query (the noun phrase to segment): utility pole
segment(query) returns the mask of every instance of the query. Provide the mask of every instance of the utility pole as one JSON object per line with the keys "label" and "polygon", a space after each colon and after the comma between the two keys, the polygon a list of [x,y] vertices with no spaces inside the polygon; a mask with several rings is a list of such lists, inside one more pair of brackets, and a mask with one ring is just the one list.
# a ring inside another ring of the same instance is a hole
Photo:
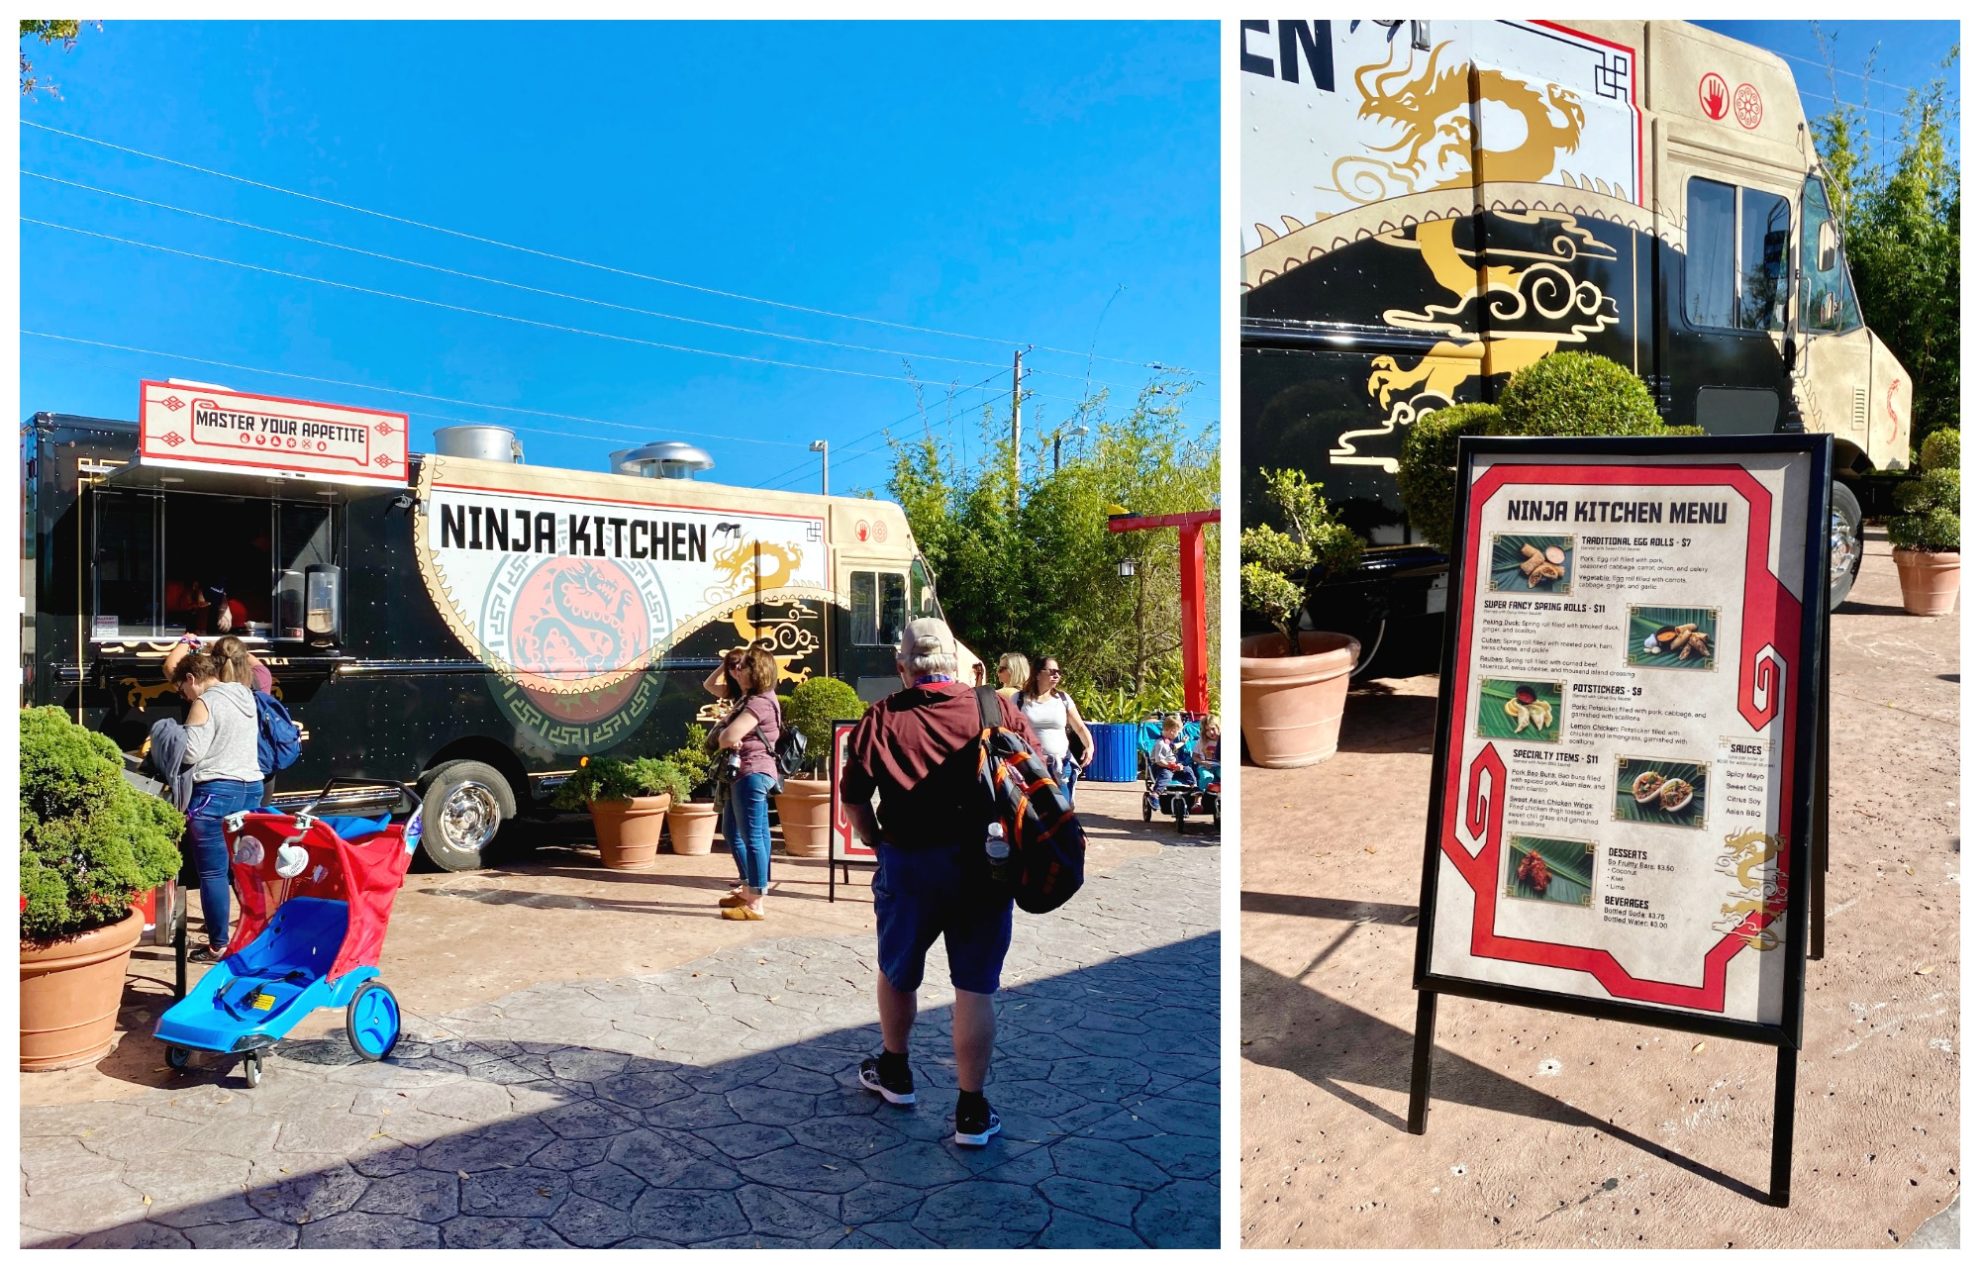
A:
{"label": "utility pole", "polygon": [[1013,479],[1012,504],[1014,512],[1019,506],[1021,483],[1021,398],[1022,358],[1029,347],[1014,352],[1013,369],[1011,420],[1012,440],[1012,473]]}
{"label": "utility pole", "polygon": [[812,441],[809,448],[811,452],[819,453],[821,457],[821,493],[829,496],[829,445],[827,441],[822,439]]}

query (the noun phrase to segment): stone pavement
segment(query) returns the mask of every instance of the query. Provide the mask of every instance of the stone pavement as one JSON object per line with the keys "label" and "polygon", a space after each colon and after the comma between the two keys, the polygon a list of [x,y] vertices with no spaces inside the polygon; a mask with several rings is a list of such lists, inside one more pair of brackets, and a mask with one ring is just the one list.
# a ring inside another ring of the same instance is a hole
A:
{"label": "stone pavement", "polygon": [[989,1092],[1005,1122],[1002,1136],[980,1151],[950,1141],[954,1091],[945,960],[932,952],[913,1058],[920,1103],[892,1108],[856,1085],[857,1058],[878,1050],[872,937],[793,937],[741,944],[652,975],[540,985],[436,1017],[407,1016],[406,1037],[387,1063],[360,1062],[340,1035],[278,1045],[257,1090],[214,1062],[140,1097],[22,1109],[22,1245],[220,1247],[1129,1246],[1215,1247],[1219,1238],[1218,875],[1216,840],[1193,836],[1095,877],[1064,910],[1041,918],[1018,913]]}

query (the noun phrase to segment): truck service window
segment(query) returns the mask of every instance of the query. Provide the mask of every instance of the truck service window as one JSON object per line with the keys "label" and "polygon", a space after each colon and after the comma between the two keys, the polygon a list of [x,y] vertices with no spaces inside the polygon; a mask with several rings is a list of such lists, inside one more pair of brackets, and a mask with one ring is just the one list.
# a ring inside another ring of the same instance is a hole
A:
{"label": "truck service window", "polygon": [[860,571],[852,573],[852,637],[855,644],[870,646],[895,646],[906,621],[907,593],[906,578],[899,574]]}
{"label": "truck service window", "polygon": [[97,490],[95,494],[93,573],[93,638],[150,638],[164,634],[160,581],[162,565],[160,495],[146,492]]}
{"label": "truck service window", "polygon": [[[1808,177],[1803,192],[1804,220],[1801,254],[1803,282],[1801,300],[1802,325],[1810,329],[1839,333],[1856,330],[1863,324],[1842,249],[1840,224],[1834,217],[1824,183],[1818,175]],[[1829,259],[1825,263],[1823,243],[1830,244]]]}
{"label": "truck service window", "polygon": [[1685,313],[1692,326],[1764,331],[1782,330],[1786,297],[1785,253],[1789,233],[1790,203],[1778,195],[1694,177],[1687,186]]}
{"label": "truck service window", "polygon": [[218,634],[218,603],[225,603],[234,632],[250,638],[284,635],[272,630],[285,578],[299,581],[307,565],[336,563],[336,508],[328,503],[176,492],[98,488],[93,491],[91,634],[97,640],[170,637],[186,630]]}

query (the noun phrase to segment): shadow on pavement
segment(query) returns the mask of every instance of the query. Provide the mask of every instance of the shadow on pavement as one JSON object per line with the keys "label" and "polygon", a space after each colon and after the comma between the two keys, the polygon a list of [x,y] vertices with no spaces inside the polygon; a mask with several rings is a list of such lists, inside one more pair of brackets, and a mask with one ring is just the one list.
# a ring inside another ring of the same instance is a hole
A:
{"label": "shadow on pavement", "polygon": [[[1383,1089],[1407,1099],[1414,1047],[1412,1033],[1243,958],[1240,998],[1244,1003],[1244,1030],[1250,1034],[1262,1019],[1278,1020],[1284,1033],[1268,1036],[1246,1034],[1245,1059],[1286,1070],[1401,1133],[1408,1129],[1402,1117],[1356,1092],[1350,1085]],[[1592,1129],[1756,1201],[1766,1202],[1766,1192],[1633,1133],[1439,1047],[1433,1055],[1430,1131],[1434,1133],[1438,1102],[1455,1102],[1577,1128]]]}
{"label": "shadow on pavement", "polygon": [[[947,1008],[925,1010],[914,1034],[918,1106],[893,1107],[857,1085],[856,1062],[879,1048],[878,1024],[836,1027],[729,1059],[698,1064],[685,1055],[749,1048],[751,1038],[806,1030],[762,988],[770,958],[839,957],[812,1019],[869,1013],[845,1000],[858,959],[817,939],[754,945],[747,960],[601,984],[533,989],[435,1024],[408,1019],[408,1037],[386,1063],[362,1063],[341,1036],[278,1044],[261,1087],[250,1090],[224,1059],[203,1058],[176,1098],[38,1108],[23,1116],[22,1245],[113,1247],[681,1247],[1217,1246],[1218,1233],[1217,935],[1209,934],[1013,986],[999,997],[999,1036],[991,1086],[1005,1129],[986,1149],[968,1150],[950,1140],[955,1087]],[[573,1034],[624,1036],[626,1047],[682,1053],[683,1061],[591,1044],[459,1035],[451,1027],[525,1037]],[[114,1060],[150,1063],[156,1046],[133,1034]],[[80,1236],[50,1234],[36,1219],[63,1229],[99,1228]]]}
{"label": "shadow on pavement", "polygon": [[1345,707],[1345,717],[1352,725],[1343,725],[1339,746],[1345,752],[1382,753],[1411,753],[1428,752],[1436,719],[1437,699],[1434,695],[1399,694],[1384,682],[1378,680],[1357,685],[1351,689]]}

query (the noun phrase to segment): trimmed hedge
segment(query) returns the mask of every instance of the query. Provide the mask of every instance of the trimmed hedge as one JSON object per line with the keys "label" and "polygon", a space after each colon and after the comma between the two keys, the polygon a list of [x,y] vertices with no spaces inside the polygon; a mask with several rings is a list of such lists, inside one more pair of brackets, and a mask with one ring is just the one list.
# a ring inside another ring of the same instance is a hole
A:
{"label": "trimmed hedge", "polygon": [[779,698],[785,724],[797,729],[806,738],[806,770],[816,772],[824,769],[831,748],[831,726],[834,721],[858,719],[866,711],[866,705],[852,686],[839,679],[825,676],[814,676],[796,685],[789,697]]}
{"label": "trimmed hedge", "polygon": [[184,816],[164,799],[144,794],[123,778],[123,759],[112,740],[70,721],[61,709],[52,706],[20,710],[20,803],[21,933],[24,938],[53,940],[124,920],[139,896],[177,875],[181,861],[178,842],[185,825]]}
{"label": "trimmed hedge", "polygon": [[1667,432],[1646,384],[1627,368],[1607,357],[1581,352],[1555,352],[1514,374],[1497,402],[1502,417],[1500,434],[1515,436],[1638,436],[1663,434]]}
{"label": "trimmed hedge", "polygon": [[1920,467],[1927,472],[1942,469],[1958,470],[1960,433],[1956,428],[1943,428],[1933,432],[1924,439],[1919,450]]}
{"label": "trimmed hedge", "polygon": [[1943,552],[1960,550],[1960,513],[1959,474],[1956,467],[1938,467],[1926,471],[1922,478],[1900,486],[1893,497],[1903,514],[1890,518],[1888,530],[1891,543],[1895,548]]}
{"label": "trimmed hedge", "polygon": [[1451,549],[1458,441],[1462,435],[1496,435],[1501,425],[1501,410],[1495,405],[1467,402],[1431,412],[1411,423],[1403,443],[1397,480],[1408,520],[1429,541],[1447,554]]}

